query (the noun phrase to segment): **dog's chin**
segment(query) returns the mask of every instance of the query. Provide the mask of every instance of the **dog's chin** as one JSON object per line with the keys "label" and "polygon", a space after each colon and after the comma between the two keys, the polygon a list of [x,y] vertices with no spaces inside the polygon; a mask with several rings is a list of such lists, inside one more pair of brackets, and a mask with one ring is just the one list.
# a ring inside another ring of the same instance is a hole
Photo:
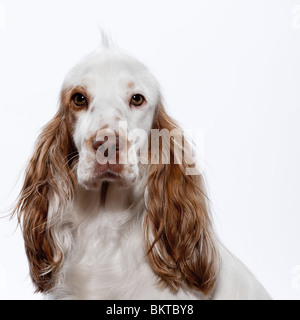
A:
{"label": "dog's chin", "polygon": [[93,171],[90,175],[82,177],[77,176],[78,183],[82,186],[87,190],[95,191],[100,190],[104,182],[105,183],[110,183],[114,184],[119,187],[123,188],[127,188],[131,187],[136,180],[131,177],[127,177],[124,173],[120,172],[117,172],[109,168],[105,169],[107,170],[97,170]]}

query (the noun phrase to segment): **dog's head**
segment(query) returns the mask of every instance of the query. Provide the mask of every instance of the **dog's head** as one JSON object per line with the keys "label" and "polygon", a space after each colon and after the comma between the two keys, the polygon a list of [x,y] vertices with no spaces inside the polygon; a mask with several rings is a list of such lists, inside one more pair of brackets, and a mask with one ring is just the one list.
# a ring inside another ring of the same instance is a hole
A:
{"label": "dog's head", "polygon": [[100,188],[101,182],[106,181],[114,182],[124,185],[130,185],[136,181],[138,173],[137,145],[144,145],[147,141],[153,124],[154,116],[160,102],[160,95],[159,86],[155,78],[143,64],[116,49],[105,48],[88,56],[71,70],[64,81],[61,97],[61,111],[66,117],[69,134],[79,155],[78,159],[77,176],[78,183],[89,189]]}

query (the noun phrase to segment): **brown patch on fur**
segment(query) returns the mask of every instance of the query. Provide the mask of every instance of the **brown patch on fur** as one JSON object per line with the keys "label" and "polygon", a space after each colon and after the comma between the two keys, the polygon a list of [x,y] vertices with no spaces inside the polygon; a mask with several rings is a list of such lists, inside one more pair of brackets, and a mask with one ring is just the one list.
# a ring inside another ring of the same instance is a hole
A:
{"label": "brown patch on fur", "polygon": [[69,133],[74,133],[76,124],[78,117],[78,113],[83,111],[87,109],[88,105],[87,107],[79,108],[75,106],[72,100],[72,96],[76,93],[80,93],[84,95],[89,102],[87,91],[83,86],[76,86],[78,87],[70,88],[64,88],[61,93],[61,98],[60,109],[61,111],[64,115],[67,122],[67,126],[69,130]]}
{"label": "brown patch on fur", "polygon": [[93,150],[93,140],[95,139],[96,135],[95,135],[91,136],[91,137],[84,140],[84,144],[88,146],[90,150]]}
{"label": "brown patch on fur", "polygon": [[43,292],[47,292],[52,288],[55,276],[60,266],[63,255],[57,244],[53,230],[53,226],[48,224],[49,195],[55,196],[63,202],[72,199],[76,179],[73,168],[77,160],[78,155],[70,134],[72,123],[74,119],[68,113],[64,106],[67,102],[68,97],[68,93],[63,91],[61,95],[61,106],[59,110],[50,122],[45,126],[38,139],[36,145],[35,150],[26,170],[24,184],[20,193],[18,201],[13,211],[17,216],[22,228],[26,252],[29,263],[31,277],[38,291]]}
{"label": "brown patch on fur", "polygon": [[[170,287],[173,291],[177,291],[183,283],[187,284],[190,288],[198,290],[207,295],[211,293],[214,287],[218,271],[218,254],[214,240],[210,218],[208,204],[202,176],[187,176],[183,170],[189,166],[183,161],[182,165],[174,164],[174,142],[171,138],[170,144],[171,164],[149,164],[148,194],[147,212],[145,222],[146,245],[149,263],[159,277],[162,284]],[[164,108],[160,105],[154,118],[153,129],[167,129],[171,131],[179,126],[168,116]]]}
{"label": "brown patch on fur", "polygon": [[129,82],[128,84],[128,88],[131,89],[133,89],[135,85],[134,82]]}
{"label": "brown patch on fur", "polygon": [[100,130],[104,130],[109,128],[108,124],[107,124],[103,126]]}

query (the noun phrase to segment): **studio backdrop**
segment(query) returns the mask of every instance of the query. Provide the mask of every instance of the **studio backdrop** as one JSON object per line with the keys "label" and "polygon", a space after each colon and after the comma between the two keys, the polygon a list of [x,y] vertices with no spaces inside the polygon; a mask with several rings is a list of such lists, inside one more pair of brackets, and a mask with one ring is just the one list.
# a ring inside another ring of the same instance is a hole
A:
{"label": "studio backdrop", "polygon": [[201,160],[208,188],[214,222],[221,241],[246,264],[275,299],[300,299],[300,124],[300,0],[164,0],[140,1],[136,0],[84,1],[65,0],[61,1],[0,1],[0,205],[0,299],[41,299],[32,286],[21,233],[16,218],[10,220],[7,216],[22,186],[24,168],[33,150],[34,143],[43,125],[52,118],[58,107],[59,92],[66,72],[83,57],[100,46],[100,28],[107,31],[118,46],[147,65],[161,84],[167,110],[187,130],[201,133],[203,138],[200,146]]}

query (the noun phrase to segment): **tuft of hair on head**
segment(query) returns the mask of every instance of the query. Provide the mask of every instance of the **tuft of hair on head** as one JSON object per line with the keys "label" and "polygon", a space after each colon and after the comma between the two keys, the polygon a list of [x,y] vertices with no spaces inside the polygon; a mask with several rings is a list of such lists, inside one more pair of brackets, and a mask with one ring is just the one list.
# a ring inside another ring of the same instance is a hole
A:
{"label": "tuft of hair on head", "polygon": [[114,47],[115,47],[112,37],[111,32],[107,31],[101,26],[99,26],[99,29],[101,37],[101,47],[105,49],[110,49]]}

